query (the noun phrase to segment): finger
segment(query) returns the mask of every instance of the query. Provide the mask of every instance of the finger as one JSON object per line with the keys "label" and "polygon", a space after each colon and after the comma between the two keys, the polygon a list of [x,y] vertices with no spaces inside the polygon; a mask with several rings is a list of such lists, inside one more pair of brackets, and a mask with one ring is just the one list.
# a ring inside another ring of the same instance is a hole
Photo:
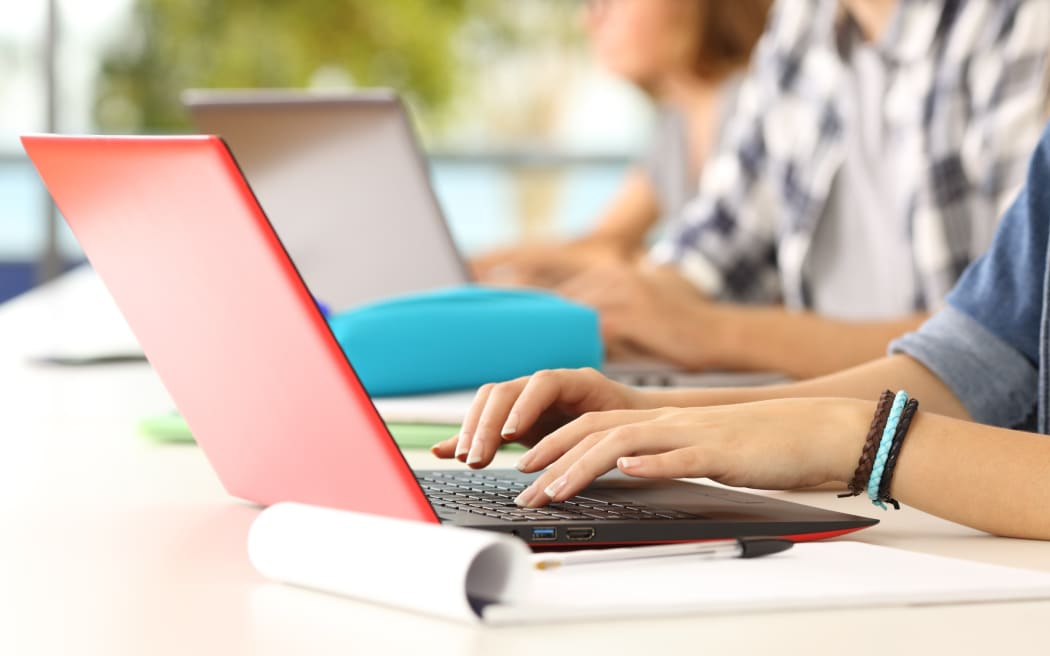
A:
{"label": "finger", "polygon": [[491,285],[510,287],[514,287],[521,286],[525,284],[522,280],[518,269],[512,265],[506,264],[496,265],[487,270],[484,276],[475,276],[479,281]]}
{"label": "finger", "polygon": [[625,330],[613,329],[615,336],[608,339],[623,343],[629,343],[649,357],[654,358],[687,371],[702,371],[708,368],[707,361],[703,345],[696,341],[687,343],[671,334],[665,334],[656,329],[651,331],[639,330]]}
{"label": "finger", "polygon": [[479,281],[484,282],[488,280],[489,271],[494,265],[487,262],[475,261],[468,264],[472,277]]}
{"label": "finger", "polygon": [[520,431],[513,438],[514,443],[518,444],[527,448],[531,448],[540,442],[548,435],[568,423],[570,418],[567,414],[553,410],[552,412],[544,415],[528,430]]}
{"label": "finger", "polygon": [[583,440],[592,434],[649,419],[654,411],[650,410],[611,410],[613,411],[591,412],[587,413],[551,433],[520,458],[516,466],[521,471],[527,473],[538,471],[562,459]]}
{"label": "finger", "polygon": [[599,325],[604,344],[613,344],[627,341],[636,331],[636,326],[639,322],[637,317],[633,318],[621,308],[608,308],[600,312]]}
{"label": "finger", "polygon": [[662,452],[681,448],[687,442],[679,436],[665,435],[656,422],[643,422],[623,426],[606,431],[601,438],[585,449],[580,449],[578,453],[568,454],[563,463],[559,461],[557,468],[563,469],[561,475],[553,479],[543,490],[543,495],[553,502],[559,502],[572,497],[581,492],[596,479],[616,467],[621,458]]}
{"label": "finger", "polygon": [[455,450],[459,440],[459,434],[435,444],[431,448],[431,453],[435,455],[436,457],[444,459],[452,458],[455,454]]}
{"label": "finger", "polygon": [[545,280],[550,275],[551,265],[543,258],[526,258],[518,261],[515,265],[515,271],[520,282],[524,284],[530,284]]}
{"label": "finger", "polygon": [[604,312],[622,305],[621,291],[617,288],[601,281],[593,284],[574,284],[570,286],[559,288],[558,292],[566,298],[577,303],[592,307],[600,312]]}
{"label": "finger", "polygon": [[608,277],[604,275],[604,269],[593,269],[586,270],[568,279],[558,287],[556,291],[561,294],[570,298],[576,299],[590,297],[595,295],[597,290],[607,287],[609,283]]}
{"label": "finger", "polygon": [[508,418],[511,407],[527,383],[529,377],[523,377],[509,382],[496,384],[490,389],[474,430],[465,463],[469,466],[479,468],[487,466],[501,442],[500,434]]}
{"label": "finger", "polygon": [[454,454],[456,459],[465,462],[471,445],[471,438],[476,429],[489,395],[496,384],[486,384],[479,388],[471,405],[463,420]]}
{"label": "finger", "polygon": [[622,473],[639,478],[665,478],[710,477],[718,470],[713,461],[713,454],[698,446],[689,447],[648,455],[621,456],[617,459],[616,466]]}
{"label": "finger", "polygon": [[619,459],[625,456],[656,453],[679,449],[689,443],[689,437],[674,430],[669,435],[656,421],[647,421],[615,427],[587,437],[562,457],[535,481],[526,500],[530,508],[552,501],[559,502],[576,495],[593,482],[598,477],[615,468]]}
{"label": "finger", "polygon": [[602,311],[600,325],[604,343],[613,345],[626,343],[632,345],[639,351],[651,357],[655,357],[687,369],[701,369],[702,351],[695,340],[688,340],[681,337],[683,331],[674,325],[684,313],[672,305],[661,311],[650,314],[640,309],[626,307],[611,311]]}
{"label": "finger", "polygon": [[538,477],[516,497],[514,501],[518,506],[530,508],[540,507],[551,502],[551,496],[547,494],[551,484],[560,479],[568,468],[584,453],[593,446],[605,436],[606,430],[585,436],[554,465]]}
{"label": "finger", "polygon": [[628,342],[622,341],[618,341],[612,344],[606,344],[606,349],[607,355],[610,359],[623,360],[638,359],[646,355],[646,352]]}
{"label": "finger", "polygon": [[548,267],[543,267],[529,272],[528,285],[545,289],[555,289],[565,281],[569,277],[566,272],[556,268]]}
{"label": "finger", "polygon": [[636,295],[639,284],[639,278],[629,267],[615,266],[605,266],[590,269],[566,282],[558,291],[582,302],[589,301],[599,302],[605,305],[619,305]]}
{"label": "finger", "polygon": [[513,265],[513,261],[516,254],[513,249],[500,249],[472,258],[468,264],[471,270],[479,279],[483,279],[491,275],[492,270],[502,266]]}
{"label": "finger", "polygon": [[543,415],[556,405],[569,406],[577,405],[599,382],[594,375],[597,371],[585,369],[572,370],[566,369],[542,370],[530,376],[522,391],[514,402],[500,431],[501,437],[506,440],[514,440],[532,430]]}

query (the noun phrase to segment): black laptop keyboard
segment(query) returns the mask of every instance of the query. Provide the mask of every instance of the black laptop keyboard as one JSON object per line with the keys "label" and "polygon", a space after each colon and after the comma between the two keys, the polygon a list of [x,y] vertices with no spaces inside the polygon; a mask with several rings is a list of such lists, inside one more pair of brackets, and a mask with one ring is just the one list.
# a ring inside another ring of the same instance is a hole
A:
{"label": "black laptop keyboard", "polygon": [[563,520],[586,521],[697,519],[698,516],[677,510],[578,496],[562,502],[535,509],[518,508],[513,500],[527,486],[523,481],[504,478],[478,471],[450,471],[446,472],[428,472],[417,476],[419,483],[439,514],[447,516],[456,512],[465,512],[500,520],[516,522]]}

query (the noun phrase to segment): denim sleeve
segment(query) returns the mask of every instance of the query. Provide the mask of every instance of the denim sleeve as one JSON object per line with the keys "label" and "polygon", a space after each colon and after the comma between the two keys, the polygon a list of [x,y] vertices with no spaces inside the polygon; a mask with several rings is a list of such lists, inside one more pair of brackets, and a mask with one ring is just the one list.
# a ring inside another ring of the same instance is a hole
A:
{"label": "denim sleeve", "polygon": [[1034,364],[1039,361],[1041,319],[1045,297],[1044,283],[1046,274],[1047,246],[1050,235],[1050,129],[1044,135],[1030,162],[1025,185],[1002,219],[990,249],[967,269],[946,299],[948,304],[973,318],[1001,340],[1012,345]]}
{"label": "denim sleeve", "polygon": [[1037,373],[1035,365],[1016,349],[966,314],[950,306],[935,315],[916,332],[904,336],[890,344],[890,352],[907,354],[926,366],[948,386],[964,405],[974,420],[982,423],[1011,428],[1022,427],[1033,415],[1037,400]]}

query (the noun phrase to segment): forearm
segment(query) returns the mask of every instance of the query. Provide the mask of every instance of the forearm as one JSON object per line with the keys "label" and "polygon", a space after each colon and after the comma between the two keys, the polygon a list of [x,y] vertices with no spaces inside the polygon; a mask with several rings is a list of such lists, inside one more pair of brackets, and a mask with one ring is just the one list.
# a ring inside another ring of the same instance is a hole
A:
{"label": "forearm", "polygon": [[[925,400],[917,395],[922,405],[909,426],[889,487],[889,495],[903,504],[958,523],[1003,536],[1050,540],[1050,438],[1044,435],[1004,429],[930,413]],[[790,442],[793,437],[816,447],[791,466],[797,469],[827,469],[825,480],[846,484],[856,469],[875,404],[842,399],[819,399],[816,407],[801,406],[801,412],[793,412],[791,401],[777,406],[777,416],[781,419],[772,436],[778,442]],[[780,456],[789,463],[798,449],[789,445]],[[822,415],[819,424],[811,420],[815,414]]]}
{"label": "forearm", "polygon": [[577,241],[582,244],[600,244],[613,247],[625,254],[630,254],[643,248],[647,234],[660,217],[660,207],[648,176],[640,169],[634,169],[627,174],[620,188],[598,220],[594,229],[587,235]]}
{"label": "forearm", "polygon": [[892,495],[903,503],[956,522],[995,534],[1013,537],[1050,539],[1050,437],[1004,429],[948,418],[920,410],[913,422],[899,459],[891,490]]}
{"label": "forearm", "polygon": [[643,402],[651,407],[683,407],[722,405],[785,398],[820,397],[844,397],[868,400],[875,400],[884,389],[905,389],[914,397],[920,399],[926,410],[950,417],[969,420],[969,415],[962,403],[947,385],[915,359],[902,355],[895,355],[876,360],[836,373],[795,383],[750,388],[657,390],[642,393]]}
{"label": "forearm", "polygon": [[809,312],[792,312],[778,306],[750,307],[726,304],[711,305],[708,323],[713,334],[711,343],[714,348],[707,365],[710,369],[778,371],[798,380],[839,371],[884,356],[888,343],[903,334],[918,328],[928,316],[916,314],[898,320],[871,322],[850,322],[831,319]]}

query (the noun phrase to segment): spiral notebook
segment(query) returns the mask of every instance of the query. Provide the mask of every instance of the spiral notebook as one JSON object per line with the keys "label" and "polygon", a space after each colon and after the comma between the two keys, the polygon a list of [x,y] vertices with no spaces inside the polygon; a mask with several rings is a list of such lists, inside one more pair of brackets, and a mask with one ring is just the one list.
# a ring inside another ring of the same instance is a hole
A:
{"label": "spiral notebook", "polygon": [[[786,552],[755,559],[700,560],[686,556],[582,565],[540,571],[534,567],[537,557],[520,541],[505,535],[455,527],[426,524],[296,504],[277,504],[260,513],[251,530],[248,544],[250,561],[265,578],[334,594],[468,623],[511,624],[657,616],[857,607],[945,604],[1014,600],[1050,599],[1050,573],[983,564],[849,541],[798,544]],[[418,544],[428,544],[428,558],[418,559]]]}

